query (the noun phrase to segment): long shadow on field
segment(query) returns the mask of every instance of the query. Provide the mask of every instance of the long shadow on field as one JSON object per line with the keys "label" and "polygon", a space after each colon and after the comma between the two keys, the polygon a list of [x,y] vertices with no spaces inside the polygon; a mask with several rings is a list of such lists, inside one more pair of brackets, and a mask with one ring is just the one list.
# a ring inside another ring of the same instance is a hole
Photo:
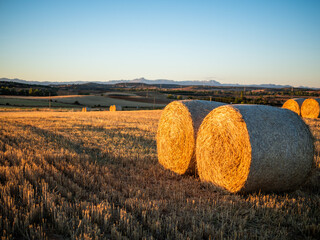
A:
{"label": "long shadow on field", "polygon": [[[116,208],[123,209],[133,215],[132,218],[136,220],[138,225],[140,224],[146,232],[150,232],[150,224],[145,217],[144,212],[151,208],[156,208],[150,214],[157,216],[165,215],[169,214],[168,218],[177,211],[177,202],[187,199],[197,199],[199,195],[212,194],[199,185],[200,183],[193,178],[186,178],[165,170],[153,161],[149,159],[141,158],[131,159],[123,158],[120,156],[116,157],[111,154],[106,154],[104,163],[100,165],[105,165],[112,170],[111,175],[103,179],[96,183],[92,183],[88,180],[81,183],[76,180],[81,186],[92,193],[91,195],[99,195],[99,191],[109,191],[108,195],[101,195],[100,201],[106,200]],[[31,125],[24,125],[20,124],[21,127],[27,128],[36,134],[42,136],[49,142],[55,142],[61,148],[65,148],[80,155],[85,153],[90,156],[90,161],[94,162],[100,158],[99,153],[101,150],[97,148],[83,146],[80,142],[74,142],[62,135],[49,130],[45,130]],[[151,235],[155,236],[162,239],[166,237],[165,233],[154,230]],[[159,205],[155,206],[150,205],[150,200],[160,201]],[[126,134],[121,134],[122,137],[133,136]],[[184,231],[182,225],[179,230],[180,232]],[[90,202],[90,197],[85,200]],[[181,214],[185,209],[180,209]],[[86,172],[86,168],[80,170]],[[115,223],[120,220],[115,219]],[[169,219],[164,222],[170,222]],[[70,178],[74,177],[70,174]],[[117,219],[117,216],[112,217]]]}
{"label": "long shadow on field", "polygon": [[[90,156],[90,160],[93,162],[111,167],[115,174],[120,173],[116,176],[120,179],[139,179],[138,182],[141,186],[147,187],[148,184],[154,184],[159,183],[159,178],[163,178],[157,173],[161,173],[161,176],[165,176],[168,181],[174,180],[179,181],[182,179],[195,179],[191,177],[184,177],[164,169],[157,163],[157,159],[146,158],[142,155],[132,158],[124,157],[112,151],[108,151],[107,147],[103,150],[97,147],[87,147],[80,139],[78,143],[73,141],[59,133],[43,129],[30,125],[16,123],[17,126],[27,128],[37,134],[42,136],[52,142],[56,142],[61,148],[65,148],[72,152],[79,154],[87,154]],[[112,129],[90,128],[90,131],[94,129],[95,131],[104,132],[109,137],[114,138],[112,137],[127,139],[134,139],[134,143],[138,145],[143,144],[143,145],[154,146],[154,150],[156,147],[156,141],[152,139],[147,139],[142,136],[137,136],[133,134],[122,133],[117,129]],[[320,169],[315,169],[312,175],[303,187],[303,192],[308,195],[319,194]],[[10,141],[16,145],[15,138]],[[161,180],[165,181],[167,180],[163,179]]]}
{"label": "long shadow on field", "polygon": [[[52,131],[39,128],[31,125],[20,124],[16,123],[21,127],[27,128],[36,134],[43,136],[49,142],[55,142],[59,147],[57,148],[65,148],[80,155],[83,154],[88,154],[92,162],[106,166],[111,169],[116,177],[119,181],[127,182],[128,186],[136,184],[141,189],[146,189],[150,188],[150,196],[158,197],[155,189],[161,188],[160,192],[166,191],[166,195],[160,195],[160,199],[172,197],[172,192],[166,190],[170,189],[173,186],[172,183],[178,183],[182,181],[187,181],[188,183],[185,189],[175,189],[174,192],[178,194],[182,191],[188,197],[195,197],[200,193],[194,190],[199,189],[200,192],[204,192],[205,187],[199,187],[200,182],[192,177],[181,176],[165,169],[158,164],[156,159],[143,156],[139,156],[132,158],[123,157],[110,152],[103,152],[97,147],[85,147],[82,141],[76,142],[72,141],[63,135]],[[114,130],[111,129],[106,131],[125,139],[132,138],[138,139],[138,145],[142,142],[155,147],[156,143],[155,140],[146,139],[142,136],[137,136],[129,134],[119,133],[114,133]],[[187,187],[192,183],[198,185],[198,188],[191,188]]]}
{"label": "long shadow on field", "polygon": [[[103,149],[96,147],[91,147],[85,146],[85,142],[80,139],[76,142],[72,141],[68,138],[57,132],[52,131],[25,124],[15,123],[15,125],[20,127],[27,128],[33,132],[45,138],[49,142],[54,142],[62,148],[69,150],[70,152],[74,152],[78,154],[88,154],[93,162],[102,163],[112,164],[121,163],[121,160],[125,159],[116,152],[109,150],[107,146]],[[94,128],[90,128],[90,131],[102,132],[109,138],[114,138],[131,140],[135,145],[129,146],[133,148],[140,146],[154,146],[154,150],[156,145],[156,141],[152,139],[148,139],[140,135],[138,136],[134,134],[124,133],[121,132],[117,129],[108,129]],[[11,142],[16,142],[13,138]],[[88,130],[85,126],[84,129]],[[136,130],[134,127],[132,130]],[[132,158],[128,160],[133,160]]]}
{"label": "long shadow on field", "polygon": [[[304,190],[286,194],[263,194],[233,195],[219,191],[210,185],[204,184],[192,177],[183,177],[164,169],[156,163],[156,159],[149,159],[142,156],[133,159],[129,159],[106,152],[102,154],[101,149],[94,147],[85,147],[81,141],[75,142],[59,133],[28,125],[19,124],[19,126],[27,128],[36,134],[42,136],[49,142],[57,142],[57,148],[64,148],[79,155],[88,154],[90,162],[98,162],[100,166],[107,166],[111,171],[110,176],[103,176],[95,182],[91,183],[89,178],[78,182],[89,194],[87,199],[76,199],[80,201],[89,201],[93,199],[92,195],[97,195],[100,201],[107,200],[113,207],[111,220],[112,224],[122,221],[121,214],[132,218],[133,224],[128,228],[139,226],[141,230],[146,232],[148,238],[164,239],[169,238],[173,239],[180,234],[187,238],[186,233],[198,234],[199,238],[208,239],[211,233],[222,231],[222,238],[227,238],[236,232],[241,233],[245,236],[254,238],[256,232],[264,232],[270,225],[274,233],[269,236],[277,236],[279,230],[283,231],[282,236],[299,237],[315,237],[319,230],[316,220],[319,215],[319,195]],[[118,227],[118,231],[130,238],[130,233],[125,232],[128,226],[123,223],[123,227]],[[135,138],[135,135],[119,133],[114,133],[116,137],[126,138]],[[155,147],[155,141],[139,137],[140,141]],[[105,191],[108,193],[99,195],[100,191]],[[87,169],[77,169],[86,173]],[[15,139],[8,139],[14,143]],[[96,173],[101,174],[100,169]]]}
{"label": "long shadow on field", "polygon": [[[30,125],[16,123],[17,126],[27,128],[36,134],[45,138],[47,142],[55,142],[57,145],[56,149],[66,149],[79,155],[88,155],[91,162],[102,166],[107,166],[115,177],[117,179],[116,188],[124,192],[128,189],[129,192],[133,192],[127,188],[133,187],[132,188],[138,191],[150,188],[150,195],[156,197],[154,193],[155,189],[159,188],[159,178],[163,178],[166,184],[162,189],[168,189],[169,185],[167,183],[175,180],[180,181],[183,177],[169,171],[165,170],[157,163],[157,159],[143,156],[143,154],[132,157],[124,157],[117,153],[108,150],[104,151],[97,147],[88,147],[80,140],[77,142],[72,141],[68,138],[59,133],[43,129]],[[118,133],[114,130],[111,129],[106,131],[106,134],[112,134],[117,137],[127,139],[135,138],[138,145],[142,143],[155,147],[156,144],[154,140],[146,139],[142,136],[136,136],[132,134]],[[172,196],[170,192],[169,192],[161,197],[163,198]],[[44,145],[47,143],[39,143]],[[126,192],[125,195],[129,195]]]}

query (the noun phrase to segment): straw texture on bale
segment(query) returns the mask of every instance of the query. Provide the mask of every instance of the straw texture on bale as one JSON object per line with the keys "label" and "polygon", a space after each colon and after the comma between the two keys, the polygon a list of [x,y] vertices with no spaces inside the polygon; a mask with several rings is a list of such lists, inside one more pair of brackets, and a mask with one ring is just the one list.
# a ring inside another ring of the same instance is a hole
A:
{"label": "straw texture on bale", "polygon": [[197,165],[199,176],[202,181],[210,182],[231,192],[272,191],[282,191],[294,189],[305,181],[312,168],[314,147],[313,143],[313,139],[309,129],[302,119],[296,114],[289,110],[269,106],[257,105],[234,105],[230,106],[222,106],[211,111],[203,121],[199,129],[198,134],[196,148]]}
{"label": "straw texture on bale", "polygon": [[288,100],[283,104],[282,108],[285,108],[297,113],[300,117],[301,115],[301,107],[303,103],[306,99],[304,98],[293,98],[295,99],[290,99]]}
{"label": "straw texture on bale", "polygon": [[179,174],[195,174],[195,144],[197,131],[204,117],[212,110],[217,107],[224,105],[224,103],[196,100],[192,101],[188,99],[183,101],[175,101],[167,105],[163,111],[159,122],[157,134],[157,150],[159,163],[167,169]]}
{"label": "straw texture on bale", "polygon": [[301,116],[305,118],[320,118],[320,98],[314,99],[313,99],[309,98],[311,99],[306,99],[303,103],[301,109]]}

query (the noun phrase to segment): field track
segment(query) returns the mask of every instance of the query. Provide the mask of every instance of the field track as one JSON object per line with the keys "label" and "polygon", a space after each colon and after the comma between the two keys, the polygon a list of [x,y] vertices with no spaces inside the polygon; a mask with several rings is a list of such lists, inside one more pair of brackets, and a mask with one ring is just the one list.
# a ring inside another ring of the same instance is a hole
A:
{"label": "field track", "polygon": [[315,167],[310,178],[304,186],[294,192],[282,193],[253,193],[245,195],[232,195],[201,182],[198,178],[191,176],[180,176],[162,168],[157,160],[155,136],[161,111],[134,111],[124,112],[0,112],[0,238],[5,239],[196,239],[239,239],[248,238],[271,239],[316,239],[320,234],[320,120],[305,120],[310,127],[316,140]]}

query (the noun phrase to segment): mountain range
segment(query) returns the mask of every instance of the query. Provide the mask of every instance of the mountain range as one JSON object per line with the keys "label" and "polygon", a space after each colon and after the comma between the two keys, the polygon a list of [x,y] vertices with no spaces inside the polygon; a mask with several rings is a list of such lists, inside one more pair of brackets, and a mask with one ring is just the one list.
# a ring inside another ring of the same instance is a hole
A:
{"label": "mountain range", "polygon": [[[0,81],[15,82],[27,84],[32,84],[48,86],[51,85],[80,84],[91,83],[106,84],[129,83],[142,83],[151,85],[158,84],[163,84],[186,85],[196,85],[207,86],[236,87],[249,87],[272,88],[289,88],[293,87],[289,85],[265,84],[253,84],[249,85],[233,84],[223,84],[215,80],[200,81],[200,80],[179,81],[163,79],[150,80],[143,78],[139,78],[131,80],[122,80],[100,81],[74,81],[58,82],[52,81],[54,82],[48,81],[30,81],[18,79],[17,78],[13,79],[4,78],[0,78]],[[297,88],[311,88],[309,87],[301,86]]]}

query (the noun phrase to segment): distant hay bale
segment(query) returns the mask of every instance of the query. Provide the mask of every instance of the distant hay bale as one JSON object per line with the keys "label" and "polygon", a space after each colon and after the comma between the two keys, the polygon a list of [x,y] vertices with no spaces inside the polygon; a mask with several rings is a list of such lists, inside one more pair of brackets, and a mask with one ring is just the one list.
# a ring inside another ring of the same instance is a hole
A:
{"label": "distant hay bale", "polygon": [[301,115],[301,107],[303,103],[306,99],[304,98],[293,98],[295,99],[290,99],[288,100],[283,104],[282,108],[285,108],[297,113],[300,117]]}
{"label": "distant hay bale", "polygon": [[204,120],[199,128],[196,147],[197,167],[200,179],[203,181],[210,182],[231,192],[270,191],[281,191],[294,189],[305,181],[312,167],[314,146],[312,136],[309,129],[302,119],[296,114],[289,110],[269,106],[259,105],[230,105],[217,108],[210,112]]}
{"label": "distant hay bale", "polygon": [[320,98],[314,99],[309,98],[304,101],[301,108],[301,116],[305,118],[320,118]]}
{"label": "distant hay bale", "polygon": [[111,105],[109,109],[109,111],[122,111],[122,107],[119,105]]}
{"label": "distant hay bale", "polygon": [[224,103],[206,101],[196,100],[193,101],[189,100],[184,100],[182,101],[175,101],[167,105],[163,111],[159,122],[157,134],[157,147],[159,163],[167,169],[169,169],[179,174],[191,173],[190,174],[195,173],[195,142],[198,129],[204,117],[212,110],[217,107],[224,105]]}

